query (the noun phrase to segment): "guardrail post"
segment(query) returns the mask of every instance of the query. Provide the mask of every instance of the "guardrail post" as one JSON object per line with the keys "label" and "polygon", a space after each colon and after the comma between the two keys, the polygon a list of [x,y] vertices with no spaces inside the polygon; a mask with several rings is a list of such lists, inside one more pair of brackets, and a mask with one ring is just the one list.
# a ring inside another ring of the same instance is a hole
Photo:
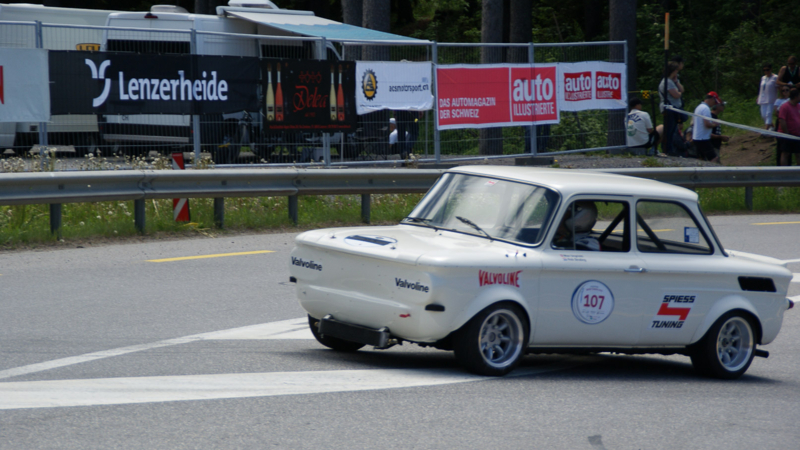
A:
{"label": "guardrail post", "polygon": [[56,234],[58,239],[61,239],[62,209],[62,204],[49,204],[50,216],[50,228],[51,234]]}
{"label": "guardrail post", "polygon": [[214,222],[216,227],[221,229],[224,228],[224,206],[225,198],[214,198]]}
{"label": "guardrail post", "polygon": [[144,234],[145,230],[145,222],[146,224],[145,215],[145,199],[135,199],[134,202],[134,224],[136,229],[139,233]]}
{"label": "guardrail post", "polygon": [[745,187],[745,205],[748,211],[753,211],[753,187]]}
{"label": "guardrail post", "polygon": [[288,198],[288,212],[290,220],[296,225],[298,224],[298,195],[289,195]]}
{"label": "guardrail post", "polygon": [[363,222],[370,225],[371,194],[361,194],[361,217]]}

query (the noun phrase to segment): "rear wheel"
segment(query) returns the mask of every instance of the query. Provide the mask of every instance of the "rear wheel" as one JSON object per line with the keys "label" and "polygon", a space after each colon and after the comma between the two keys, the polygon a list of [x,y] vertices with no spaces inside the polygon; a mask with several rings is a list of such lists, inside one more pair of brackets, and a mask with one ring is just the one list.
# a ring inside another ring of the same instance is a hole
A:
{"label": "rear wheel", "polygon": [[474,317],[458,331],[454,337],[454,349],[457,360],[469,370],[480,375],[495,376],[502,376],[512,371],[518,364],[525,353],[529,337],[529,328],[523,311],[518,306],[508,303],[499,303],[488,307]]}
{"label": "rear wheel", "polygon": [[755,355],[755,337],[750,319],[741,313],[735,312],[730,312],[718,319],[701,340],[690,349],[692,364],[698,372],[706,376],[724,379],[735,379],[744,374],[749,367]]}
{"label": "rear wheel", "polygon": [[362,344],[333,337],[323,335],[319,333],[319,320],[314,318],[309,315],[308,317],[310,330],[317,341],[321,343],[321,344],[334,350],[346,352],[354,352],[365,346]]}

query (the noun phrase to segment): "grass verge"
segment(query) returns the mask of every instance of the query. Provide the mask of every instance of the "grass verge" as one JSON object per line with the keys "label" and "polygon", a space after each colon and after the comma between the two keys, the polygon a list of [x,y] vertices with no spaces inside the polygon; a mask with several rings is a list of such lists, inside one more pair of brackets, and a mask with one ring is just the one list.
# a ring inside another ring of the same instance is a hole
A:
{"label": "grass verge", "polygon": [[[203,235],[211,237],[232,233],[273,231],[286,232],[314,228],[361,225],[361,197],[356,195],[337,196],[307,196],[299,198],[299,223],[296,227],[288,218],[288,202],[286,197],[228,198],[225,203],[225,229],[221,230],[213,227],[213,199],[190,199],[191,223],[185,224],[173,222],[172,200],[151,200],[146,202],[146,235],[155,238],[173,237],[177,238]],[[88,240],[114,239],[139,236],[133,222],[133,201],[95,203],[63,204],[61,242],[72,243]],[[60,240],[49,232],[49,205],[0,206],[0,250],[46,246],[56,244]],[[393,224],[408,215],[421,198],[421,194],[372,195],[371,218],[372,224]],[[800,211],[800,188],[779,188],[763,187],[754,189],[754,212],[790,213]],[[745,188],[698,189],[701,204],[706,214],[737,213],[749,213],[744,202]]]}

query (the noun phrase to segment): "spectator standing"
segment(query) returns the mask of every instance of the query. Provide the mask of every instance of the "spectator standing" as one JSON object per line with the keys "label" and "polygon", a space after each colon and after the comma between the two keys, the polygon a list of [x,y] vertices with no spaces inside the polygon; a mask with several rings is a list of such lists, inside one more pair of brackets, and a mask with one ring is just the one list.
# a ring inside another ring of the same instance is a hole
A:
{"label": "spectator standing", "polygon": [[[789,100],[789,93],[791,89],[789,86],[780,86],[780,94],[779,98],[775,101],[774,106],[775,129],[778,129],[778,112],[780,108],[783,104]],[[780,166],[782,165],[781,156],[781,150],[782,140],[777,139],[776,148],[776,165]],[[791,154],[790,156],[790,165],[791,163]]]}
{"label": "spectator standing", "polygon": [[782,67],[781,68],[778,74],[778,85],[783,86],[794,86],[800,84],[800,70],[797,64],[797,58],[794,56],[790,56],[787,61],[787,65]]}
{"label": "spectator standing", "polygon": [[763,64],[762,69],[763,75],[761,79],[757,104],[760,105],[761,112],[761,116],[764,121],[764,129],[772,129],[773,125],[773,106],[778,96],[778,76],[773,73],[771,69],[771,64]]}
{"label": "spectator standing", "polygon": [[634,97],[629,100],[629,113],[627,117],[627,122],[626,145],[637,154],[650,154],[649,149],[655,146],[658,140],[658,136],[654,130],[650,116],[648,113],[642,110],[642,103],[639,98]]}
{"label": "spectator standing", "polygon": [[397,145],[401,159],[406,159],[412,153],[413,147],[419,135],[419,126],[418,119],[422,113],[415,111],[397,110],[395,114],[397,121],[398,141]]}
{"label": "spectator standing", "polygon": [[716,92],[712,91],[706,95],[704,101],[699,104],[694,112],[695,116],[693,124],[693,142],[699,159],[701,159],[712,162],[718,162],[719,158],[716,154],[711,141],[712,130],[716,123],[705,118],[712,118],[710,107],[720,103],[719,97]]}
{"label": "spectator standing", "polygon": [[[782,105],[778,113],[779,127],[779,131],[794,136],[800,137],[800,107],[797,106],[800,101],[800,90],[795,88],[790,91],[789,100]],[[783,141],[781,152],[782,165],[790,165],[790,155],[800,153],[800,146],[799,141],[792,139],[779,138]]]}
{"label": "spectator standing", "polygon": [[663,115],[664,123],[664,131],[662,143],[662,151],[667,154],[673,156],[679,156],[674,153],[672,142],[673,136],[678,123],[680,113],[664,109],[668,105],[676,108],[680,108],[682,100],[681,100],[684,89],[678,80],[679,62],[670,61],[665,72],[665,77],[659,85],[659,95],[661,100],[660,109]]}

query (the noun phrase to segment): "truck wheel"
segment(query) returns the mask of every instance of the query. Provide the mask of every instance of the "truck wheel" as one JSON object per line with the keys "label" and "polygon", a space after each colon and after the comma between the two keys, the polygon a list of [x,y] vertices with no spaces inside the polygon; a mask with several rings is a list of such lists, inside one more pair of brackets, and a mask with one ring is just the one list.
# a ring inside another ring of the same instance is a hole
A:
{"label": "truck wheel", "polygon": [[755,339],[752,325],[749,318],[741,313],[732,311],[719,318],[701,340],[690,348],[690,355],[693,366],[700,373],[706,376],[723,379],[735,379],[743,375],[750,365],[755,355]]}
{"label": "truck wheel", "polygon": [[309,315],[308,317],[310,330],[317,341],[321,343],[321,344],[334,350],[345,352],[354,352],[365,346],[362,344],[333,337],[322,335],[318,332],[319,320],[314,318]]}
{"label": "truck wheel", "polygon": [[518,364],[525,353],[529,337],[529,329],[525,314],[518,306],[508,303],[498,303],[488,307],[475,316],[454,335],[454,350],[457,360],[470,371],[480,375],[495,376],[502,376],[512,371]]}

